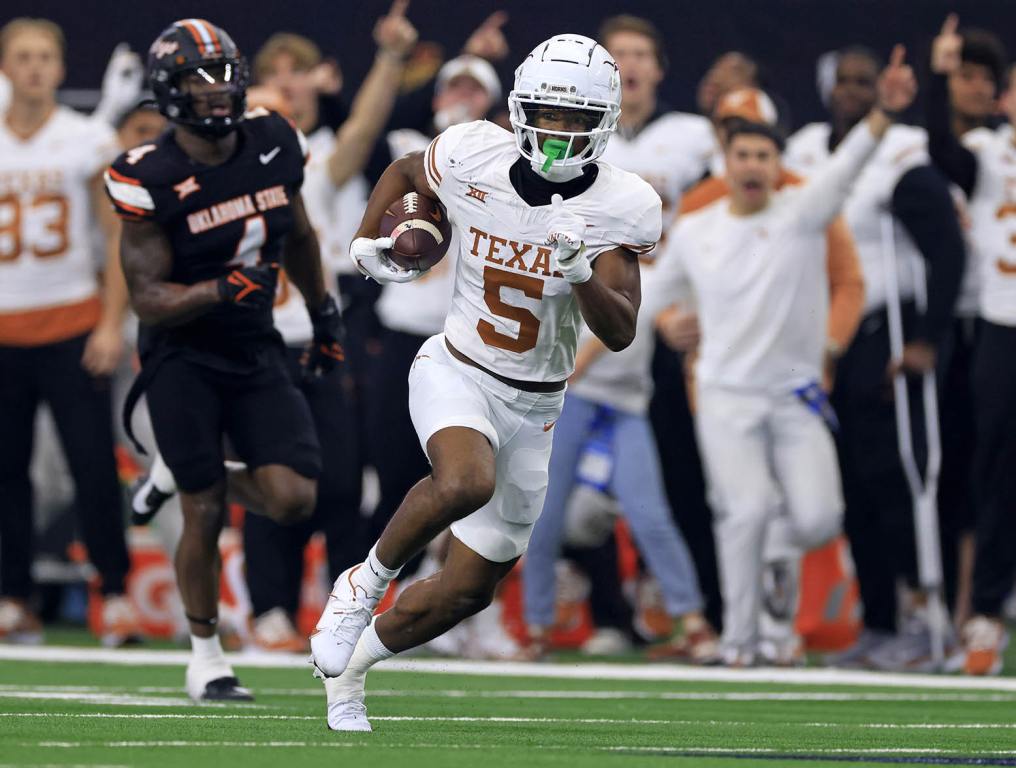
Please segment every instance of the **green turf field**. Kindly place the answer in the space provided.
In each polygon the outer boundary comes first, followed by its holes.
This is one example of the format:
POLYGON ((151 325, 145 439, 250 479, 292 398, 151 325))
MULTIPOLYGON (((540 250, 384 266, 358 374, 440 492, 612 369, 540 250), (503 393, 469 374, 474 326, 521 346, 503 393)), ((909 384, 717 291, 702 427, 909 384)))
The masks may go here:
MULTIPOLYGON (((179 766, 278 766, 296 768, 306 765, 431 766, 674 766, 821 766, 843 761, 864 765, 903 763, 934 764, 1016 765, 1016 682, 1008 680, 979 682, 972 688, 903 687, 898 675, 891 686, 710 681, 705 679, 650 679, 697 675, 674 667, 553 665, 525 668, 532 676, 493 674, 442 674, 429 671, 373 671, 368 681, 368 708, 375 730, 374 734, 336 734, 325 728, 323 688, 298 661, 286 669, 237 667, 242 679, 258 695, 255 705, 189 705, 182 691, 183 668, 165 665, 182 657, 155 659, 157 652, 140 665, 13 660, 0 661, 0 765, 179 766), (637 674, 647 679, 608 679, 637 674)), ((433 668, 434 664, 408 662, 402 669, 433 668)))

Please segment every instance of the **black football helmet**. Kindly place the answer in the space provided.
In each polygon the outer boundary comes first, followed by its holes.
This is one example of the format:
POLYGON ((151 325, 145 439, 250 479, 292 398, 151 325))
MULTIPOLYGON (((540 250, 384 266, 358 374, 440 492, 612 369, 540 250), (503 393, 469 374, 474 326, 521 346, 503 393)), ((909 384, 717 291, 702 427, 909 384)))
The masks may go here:
POLYGON ((162 114, 172 122, 186 126, 200 133, 212 136, 224 136, 234 129, 243 118, 246 107, 246 90, 249 84, 249 69, 246 61, 229 35, 221 28, 201 19, 192 18, 177 21, 161 33, 150 48, 147 61, 149 83, 162 114), (181 87, 185 76, 197 72, 208 84, 217 84, 230 98, 230 111, 228 115, 200 116, 195 107, 195 97, 181 87))

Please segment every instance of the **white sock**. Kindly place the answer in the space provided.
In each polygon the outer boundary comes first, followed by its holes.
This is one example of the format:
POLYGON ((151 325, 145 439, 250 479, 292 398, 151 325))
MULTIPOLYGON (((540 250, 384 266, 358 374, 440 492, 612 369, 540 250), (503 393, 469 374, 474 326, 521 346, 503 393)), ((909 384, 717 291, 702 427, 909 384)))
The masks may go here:
POLYGON ((376 617, 360 637, 344 673, 338 677, 324 680, 328 703, 354 698, 363 698, 366 672, 378 662, 396 655, 380 641, 375 628, 376 617))
POLYGON ((192 634, 191 638, 192 658, 195 666, 208 668, 213 676, 208 679, 214 679, 218 677, 233 676, 233 670, 225 658, 218 634, 208 638, 198 637, 192 634))
POLYGON ((157 453, 150 468, 149 473, 152 482, 159 491, 166 494, 171 494, 177 491, 175 480, 170 470, 162 458, 161 453, 157 453))
POLYGON ((351 579, 354 584, 363 588, 370 594, 379 597, 383 596, 390 582, 398 576, 401 568, 391 569, 381 563, 376 554, 376 543, 371 549, 363 564, 352 573, 351 579))

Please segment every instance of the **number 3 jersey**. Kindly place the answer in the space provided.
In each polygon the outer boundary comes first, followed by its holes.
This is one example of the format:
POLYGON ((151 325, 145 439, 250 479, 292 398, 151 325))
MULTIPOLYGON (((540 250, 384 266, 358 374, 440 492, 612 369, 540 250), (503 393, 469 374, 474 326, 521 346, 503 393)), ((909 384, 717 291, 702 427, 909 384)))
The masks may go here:
MULTIPOLYGON (((512 165, 522 161, 513 134, 487 121, 478 121, 451 127, 429 143, 424 159, 428 183, 444 205, 457 232, 459 245, 454 292, 444 331, 447 341, 480 365, 504 377, 525 381, 563 381, 572 374, 582 318, 570 285, 554 268, 547 236, 553 218, 551 205, 530 206, 516 191, 509 178, 512 165)), ((596 179, 585 191, 564 201, 564 207, 584 220, 585 257, 592 261, 600 254, 621 246, 639 255, 653 250, 661 231, 661 198, 640 177, 598 161, 596 179)))
MULTIPOLYGON (((214 167, 194 161, 178 146, 173 131, 165 132, 155 143, 140 146, 121 155, 106 172, 106 190, 120 216, 126 220, 158 223, 170 243, 174 263, 166 281, 188 285, 224 276, 237 267, 281 262, 285 240, 293 225, 292 200, 302 185, 307 154, 305 138, 284 117, 264 109, 250 110, 237 128, 238 144, 232 158, 214 167)), ((276 337, 270 308, 257 310, 221 304, 185 324, 157 333, 174 343, 231 357, 245 354, 246 344, 276 337)))
POLYGON ((90 182, 118 152, 115 135, 108 125, 83 116, 65 107, 57 107, 43 126, 27 139, 18 138, 0 119, 0 345, 35 346, 66 340, 90 331, 98 321, 101 309, 97 278, 99 263, 91 241, 94 213, 90 182))

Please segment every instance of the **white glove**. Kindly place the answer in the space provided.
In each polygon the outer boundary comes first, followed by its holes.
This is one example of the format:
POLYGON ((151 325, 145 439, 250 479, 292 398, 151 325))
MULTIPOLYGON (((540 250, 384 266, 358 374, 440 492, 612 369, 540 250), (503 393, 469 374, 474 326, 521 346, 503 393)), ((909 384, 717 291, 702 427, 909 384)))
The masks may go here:
POLYGON ((586 224, 579 216, 565 209, 563 199, 560 194, 554 194, 551 199, 552 215, 546 243, 555 245, 552 254, 554 268, 561 273, 568 282, 574 284, 587 282, 592 277, 592 266, 584 256, 585 247, 583 236, 586 224))
POLYGON ((140 99, 144 80, 144 66, 139 55, 131 50, 127 43, 120 43, 114 49, 104 74, 100 101, 93 113, 93 117, 112 125, 116 123, 122 115, 137 104, 140 99))
POLYGON ((393 246, 393 239, 389 237, 376 239, 361 237, 355 239, 350 246, 349 255, 354 264, 361 273, 382 284, 389 282, 400 283, 410 282, 417 279, 423 275, 426 271, 417 269, 413 270, 404 269, 395 264, 384 252, 393 246))

